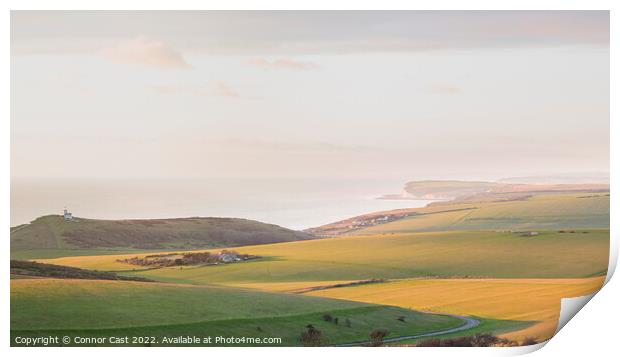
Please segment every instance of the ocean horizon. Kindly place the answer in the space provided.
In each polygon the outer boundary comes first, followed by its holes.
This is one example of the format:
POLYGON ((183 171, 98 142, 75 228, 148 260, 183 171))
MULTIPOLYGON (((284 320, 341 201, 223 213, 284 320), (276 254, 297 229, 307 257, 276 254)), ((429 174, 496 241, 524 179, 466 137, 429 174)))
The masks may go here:
POLYGON ((229 217, 250 219, 282 226, 287 228, 301 230, 372 212, 402 208, 424 207, 431 200, 395 200, 377 199, 383 195, 402 191, 404 183, 396 180, 352 179, 211 179, 152 179, 148 180, 84 179, 12 179, 11 184, 11 226, 28 223, 38 217, 53 214, 61 214, 65 207, 77 217, 97 219, 144 219, 194 217, 229 217))

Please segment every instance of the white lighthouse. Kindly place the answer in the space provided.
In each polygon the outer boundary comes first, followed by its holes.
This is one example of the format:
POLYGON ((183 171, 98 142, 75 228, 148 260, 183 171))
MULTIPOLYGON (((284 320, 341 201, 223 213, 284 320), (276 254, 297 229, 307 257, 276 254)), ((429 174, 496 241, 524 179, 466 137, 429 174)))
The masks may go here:
POLYGON ((63 216, 65 220, 69 221, 73 220, 73 217, 71 212, 70 212, 65 208, 63 212, 63 216))

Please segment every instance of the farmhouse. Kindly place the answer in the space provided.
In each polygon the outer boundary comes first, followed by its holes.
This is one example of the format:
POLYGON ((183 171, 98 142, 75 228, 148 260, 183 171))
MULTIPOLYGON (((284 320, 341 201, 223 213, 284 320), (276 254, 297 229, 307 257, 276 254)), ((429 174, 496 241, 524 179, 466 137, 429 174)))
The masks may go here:
POLYGON ((236 252, 233 252, 224 250, 220 252, 219 256, 219 260, 225 263, 235 262, 241 260, 238 256, 236 252))

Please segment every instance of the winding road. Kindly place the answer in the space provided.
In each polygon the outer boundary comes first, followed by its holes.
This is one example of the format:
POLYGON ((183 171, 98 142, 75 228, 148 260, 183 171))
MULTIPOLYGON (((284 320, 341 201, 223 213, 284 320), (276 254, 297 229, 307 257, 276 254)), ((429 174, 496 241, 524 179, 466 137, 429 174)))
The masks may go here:
MULTIPOLYGON (((449 314, 442 314, 434 313, 437 315, 442 315, 457 318, 463 321, 461 325, 456 327, 444 330, 420 334, 415 335, 403 336, 388 338, 383 339, 383 343, 396 342, 411 339, 426 337, 438 336, 442 335, 466 330, 471 329, 477 327, 480 323, 480 321, 473 318, 464 316, 449 314)), ((368 340, 369 341, 362 341, 343 344, 333 345, 336 347, 349 347, 362 345, 372 342, 368 340)))

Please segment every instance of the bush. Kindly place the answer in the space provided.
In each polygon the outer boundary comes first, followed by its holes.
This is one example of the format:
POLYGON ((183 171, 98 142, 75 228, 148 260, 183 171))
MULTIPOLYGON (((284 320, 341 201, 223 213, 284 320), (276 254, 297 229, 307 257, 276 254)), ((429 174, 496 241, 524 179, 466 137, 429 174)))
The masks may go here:
POLYGON ((381 346, 383 343, 383 339, 387 336, 388 332, 387 330, 383 329, 376 329, 371 332, 370 336, 371 342, 371 346, 381 346))
POLYGON ((471 339, 471 343, 472 347, 486 347, 491 346, 501 341, 500 340, 499 338, 493 335, 489 334, 475 334, 471 339))
POLYGON ((351 321, 347 318, 346 317, 345 322, 346 327, 349 327, 349 329, 352 325, 351 321))
POLYGON ((310 324, 306 326, 307 330, 301 334, 300 340, 305 347, 313 347, 320 346, 322 338, 322 332, 314 327, 314 326, 310 324))
POLYGON ((331 322, 333 321, 333 317, 329 314, 325 314, 324 316, 323 314, 323 320, 327 322, 331 322))

